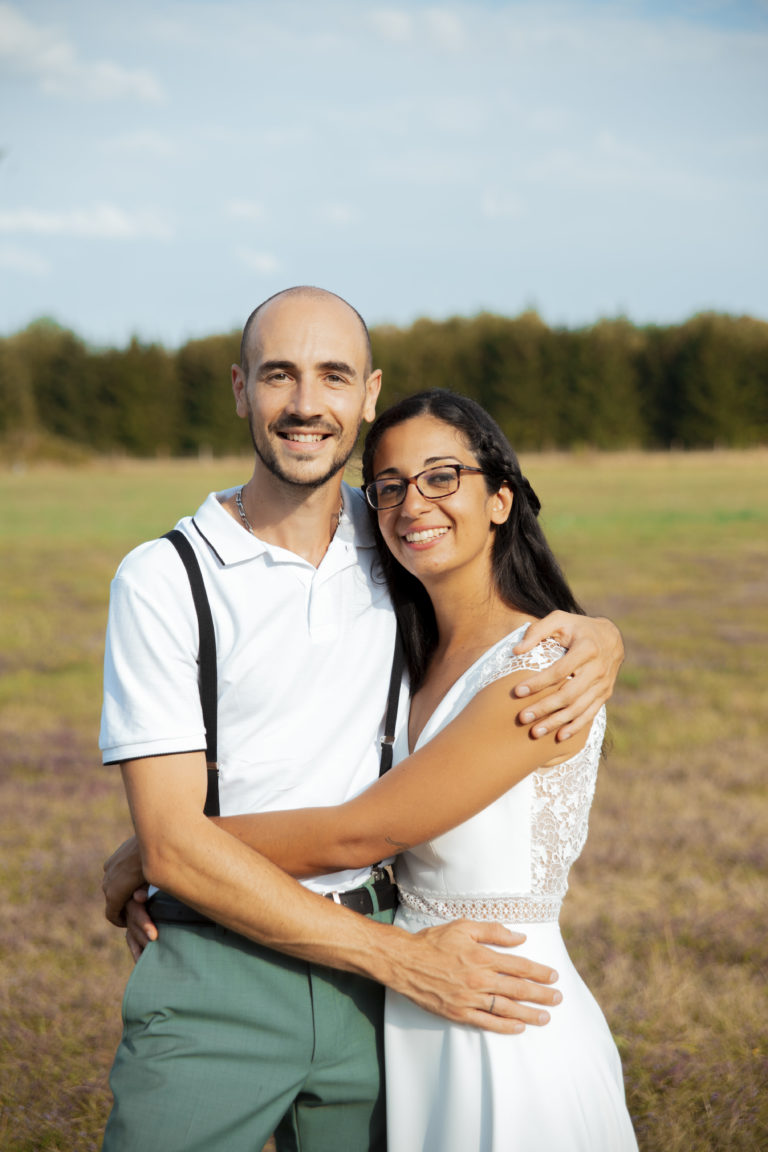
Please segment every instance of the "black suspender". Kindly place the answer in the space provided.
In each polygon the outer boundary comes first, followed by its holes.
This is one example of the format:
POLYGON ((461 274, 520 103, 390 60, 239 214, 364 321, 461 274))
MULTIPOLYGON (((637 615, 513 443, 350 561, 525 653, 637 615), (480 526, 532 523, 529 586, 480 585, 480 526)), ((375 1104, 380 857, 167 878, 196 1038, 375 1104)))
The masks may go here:
MULTIPOLYGON (((194 549, 186 536, 176 528, 163 535, 176 549, 185 567, 190 584, 198 621, 199 632, 198 677, 202 712, 206 732, 207 794, 204 812, 208 817, 220 815, 218 783, 217 748, 217 671, 215 634, 211 610, 198 560, 194 549)), ((390 678, 383 736, 381 741, 380 776, 388 771, 392 763, 392 754, 404 660, 403 646, 398 628, 395 643, 390 678)))
POLYGON ((399 626, 396 631, 395 644, 389 684, 387 706, 385 718, 384 734, 381 741, 380 765, 379 776, 383 775, 392 766, 393 747, 400 692, 404 665, 404 652, 399 626))
POLYGON ((199 632, 198 676, 201 704, 206 735, 207 793, 204 811, 206 816, 220 816, 218 784, 217 745, 217 669, 215 632, 209 603, 201 571, 194 549, 186 536, 180 530, 174 529, 164 535, 176 549, 185 567, 190 584, 198 620, 199 632))

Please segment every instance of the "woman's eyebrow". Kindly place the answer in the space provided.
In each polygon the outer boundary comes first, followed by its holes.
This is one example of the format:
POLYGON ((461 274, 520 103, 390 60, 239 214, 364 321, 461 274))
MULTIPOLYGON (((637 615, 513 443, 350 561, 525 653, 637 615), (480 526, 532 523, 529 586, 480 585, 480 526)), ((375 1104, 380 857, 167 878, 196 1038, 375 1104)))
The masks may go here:
MULTIPOLYGON (((424 468, 428 468, 440 462, 453 462, 460 464, 461 462, 458 457, 447 455, 445 456, 435 456, 424 459, 424 468)), ((382 476, 391 475, 399 476, 400 474, 396 468, 392 467, 383 469, 376 473, 374 480, 382 476)))

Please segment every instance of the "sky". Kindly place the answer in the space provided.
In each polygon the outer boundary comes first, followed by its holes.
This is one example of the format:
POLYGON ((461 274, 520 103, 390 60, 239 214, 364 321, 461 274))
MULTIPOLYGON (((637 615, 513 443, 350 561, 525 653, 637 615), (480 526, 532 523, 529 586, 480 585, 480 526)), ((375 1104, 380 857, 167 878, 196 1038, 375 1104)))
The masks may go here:
POLYGON ((40 316, 51 317, 94 345, 123 345, 133 337, 178 348, 185 340, 240 328, 249 311, 273 292, 294 284, 318 284, 348 298, 372 325, 489 312, 512 316, 533 307, 549 325, 580 326, 623 314, 635 323, 677 323, 704 309, 768 318, 768 0, 579 0, 556 4, 512 0, 383 4, 359 0, 140 0, 118 5, 108 0, 0 0, 0 334, 9 335, 40 316))

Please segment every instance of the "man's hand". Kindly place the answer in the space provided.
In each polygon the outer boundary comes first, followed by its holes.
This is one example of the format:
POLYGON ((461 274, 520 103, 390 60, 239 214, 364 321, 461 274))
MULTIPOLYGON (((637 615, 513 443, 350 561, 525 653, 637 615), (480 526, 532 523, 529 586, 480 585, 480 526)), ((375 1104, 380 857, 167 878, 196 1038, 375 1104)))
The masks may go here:
POLYGON ((119 847, 104 864, 104 874, 102 885, 106 903, 105 912, 106 918, 117 927, 126 927, 125 907, 135 891, 145 885, 138 840, 133 836, 119 847))
POLYGON ((612 694, 618 672, 624 657, 624 647, 620 633, 612 622, 603 618, 594 618, 556 611, 530 626, 523 640, 514 650, 517 655, 527 652, 547 638, 552 637, 569 650, 561 659, 517 685, 514 691, 518 698, 550 689, 558 689, 537 701, 535 706, 520 712, 520 722, 533 725, 532 735, 537 738, 556 730, 558 741, 566 740, 590 724, 599 709, 612 694))
POLYGON ((127 927, 126 942, 133 958, 136 963, 149 942, 157 940, 158 936, 158 931, 147 910, 148 887, 145 885, 135 891, 125 906, 125 918, 127 927))
POLYGON ((398 943, 396 973, 385 982, 424 1009, 453 1021, 500 1033, 512 1034, 524 1031, 526 1025, 545 1025, 550 1019, 549 1012, 535 1005, 553 1006, 561 1002, 562 994, 551 985, 559 978, 554 970, 505 950, 523 944, 525 936, 493 923, 480 923, 463 920, 425 929, 398 943))

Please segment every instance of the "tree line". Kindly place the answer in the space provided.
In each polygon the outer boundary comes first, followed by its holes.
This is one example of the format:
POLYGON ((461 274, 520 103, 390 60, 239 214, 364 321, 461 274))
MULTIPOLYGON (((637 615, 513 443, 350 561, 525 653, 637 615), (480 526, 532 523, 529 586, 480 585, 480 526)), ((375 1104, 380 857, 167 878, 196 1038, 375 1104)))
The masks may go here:
MULTIPOLYGON (((490 314, 439 321, 420 319, 407 328, 384 326, 371 330, 375 363, 385 373, 380 407, 423 388, 446 387, 476 398, 498 421, 517 450, 593 446, 600 449, 737 447, 768 443, 768 322, 707 312, 676 326, 636 326, 621 317, 578 329, 548 327, 533 311, 513 318, 490 314)), ((234 418, 229 369, 239 358, 239 332, 193 340, 173 351, 134 339, 124 349, 93 349, 71 331, 49 320, 38 320, 14 335, 0 339, 0 439, 7 447, 38 436, 96 452, 142 456, 240 453, 251 447, 244 422, 234 418)))

